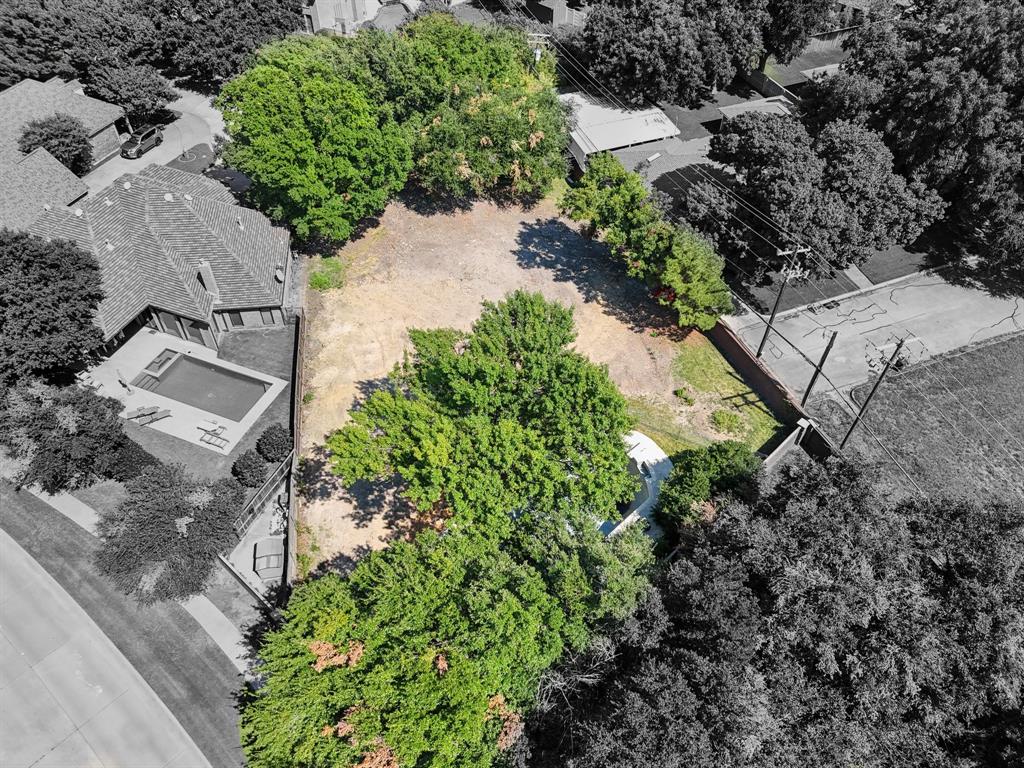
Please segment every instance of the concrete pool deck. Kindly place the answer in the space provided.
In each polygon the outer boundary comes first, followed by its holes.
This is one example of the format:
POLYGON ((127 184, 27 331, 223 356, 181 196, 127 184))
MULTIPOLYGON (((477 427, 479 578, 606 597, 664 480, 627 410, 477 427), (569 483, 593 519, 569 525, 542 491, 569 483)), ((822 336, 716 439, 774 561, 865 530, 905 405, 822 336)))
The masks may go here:
POLYGON ((169 416, 148 424, 147 428, 167 434, 222 455, 228 455, 288 383, 276 377, 219 359, 216 350, 154 330, 144 328, 138 332, 109 357, 88 372, 99 394, 116 398, 124 404, 122 415, 137 408, 154 407, 171 412, 169 416), (268 388, 240 420, 235 421, 155 392, 131 386, 130 382, 152 362, 166 348, 244 376, 263 381, 268 388), (225 441, 221 446, 201 442, 202 430, 223 427, 220 437, 225 441))

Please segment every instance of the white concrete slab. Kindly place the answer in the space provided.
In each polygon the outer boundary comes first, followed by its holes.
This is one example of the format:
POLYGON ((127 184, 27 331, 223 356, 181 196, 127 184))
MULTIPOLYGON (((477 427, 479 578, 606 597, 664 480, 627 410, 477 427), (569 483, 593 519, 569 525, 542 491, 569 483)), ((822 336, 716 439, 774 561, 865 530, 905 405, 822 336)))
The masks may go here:
POLYGON ((245 673, 248 669, 246 645, 240 631, 209 599, 202 595, 197 595, 181 602, 182 606, 200 625, 228 657, 240 672, 245 673))
POLYGON ((79 732, 75 731, 66 739, 51 750, 38 762, 34 764, 32 768, 106 768, 85 739, 79 732))

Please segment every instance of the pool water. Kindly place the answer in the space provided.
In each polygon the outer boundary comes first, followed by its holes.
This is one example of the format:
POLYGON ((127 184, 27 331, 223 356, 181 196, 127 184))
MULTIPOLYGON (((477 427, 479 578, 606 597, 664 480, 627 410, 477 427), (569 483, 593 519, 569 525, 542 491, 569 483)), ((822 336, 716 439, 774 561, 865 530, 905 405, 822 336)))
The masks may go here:
POLYGON ((180 355, 159 375, 159 383, 151 391, 233 421, 240 421, 269 388, 268 383, 186 355, 180 355))

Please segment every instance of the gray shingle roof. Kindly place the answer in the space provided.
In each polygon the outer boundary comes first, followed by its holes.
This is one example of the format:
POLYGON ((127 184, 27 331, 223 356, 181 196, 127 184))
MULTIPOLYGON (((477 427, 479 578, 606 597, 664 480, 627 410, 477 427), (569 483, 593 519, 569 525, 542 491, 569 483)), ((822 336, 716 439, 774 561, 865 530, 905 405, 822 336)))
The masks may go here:
POLYGON ((101 267, 105 295, 96 319, 108 340, 149 305, 195 320, 206 320, 211 310, 281 306, 285 287, 275 279, 276 267, 286 265, 289 254, 288 231, 273 226, 261 213, 238 206, 227 189, 212 180, 180 170, 151 165, 138 173, 121 176, 115 183, 92 196, 75 210, 47 210, 28 229, 39 236, 70 239, 94 253, 101 267), (201 271, 216 282, 203 288, 198 276, 201 271))
POLYGON ((15 229, 26 229, 31 222, 44 211, 44 206, 62 207, 69 204, 86 194, 88 190, 84 183, 45 149, 38 148, 27 155, 16 154, 11 162, 4 162, 4 158, 0 155, 0 225, 15 229))
POLYGON ((65 206, 87 193, 87 188, 74 174, 43 148, 37 149, 26 156, 18 150, 18 140, 25 125, 32 120, 47 117, 59 112, 71 114, 82 121, 91 135, 101 131, 124 114, 122 108, 75 92, 81 86, 75 81, 66 82, 56 77, 44 82, 26 79, 0 92, 0 226, 23 229, 42 211, 44 205, 65 206))

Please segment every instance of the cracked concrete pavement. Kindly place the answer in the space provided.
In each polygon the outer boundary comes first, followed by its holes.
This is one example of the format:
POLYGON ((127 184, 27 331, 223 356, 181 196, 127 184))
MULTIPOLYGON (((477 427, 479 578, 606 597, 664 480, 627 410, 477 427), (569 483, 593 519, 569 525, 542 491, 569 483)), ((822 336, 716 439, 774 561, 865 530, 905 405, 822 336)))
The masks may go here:
MULTIPOLYGON (((982 290, 950 284, 935 273, 919 273, 908 278, 841 300, 832 309, 796 310, 780 314, 776 319, 775 328, 816 364, 833 330, 839 333, 823 372, 844 393, 869 378, 883 356, 891 352, 899 338, 906 338, 905 350, 910 363, 1024 328, 1024 299, 995 297, 982 290)), ((798 395, 802 394, 813 371, 813 365, 774 333, 766 345, 763 359, 782 381, 798 395)), ((725 318, 751 349, 756 350, 766 325, 752 314, 725 318)), ((815 385, 817 395, 831 390, 824 380, 815 385)))

